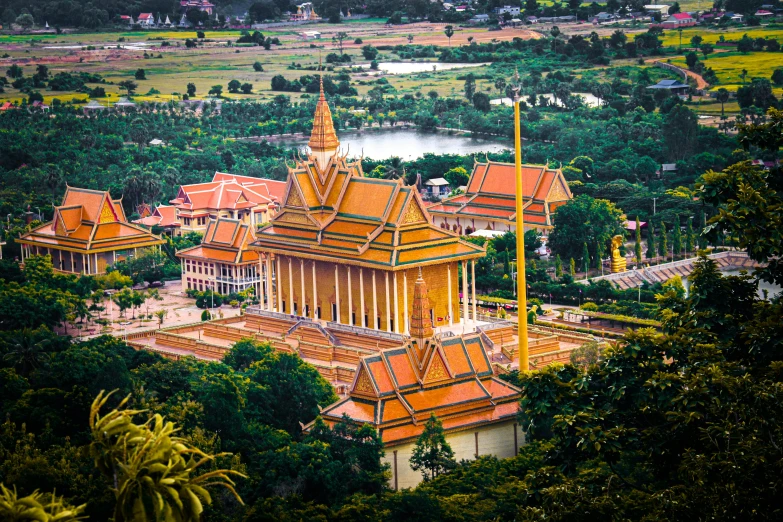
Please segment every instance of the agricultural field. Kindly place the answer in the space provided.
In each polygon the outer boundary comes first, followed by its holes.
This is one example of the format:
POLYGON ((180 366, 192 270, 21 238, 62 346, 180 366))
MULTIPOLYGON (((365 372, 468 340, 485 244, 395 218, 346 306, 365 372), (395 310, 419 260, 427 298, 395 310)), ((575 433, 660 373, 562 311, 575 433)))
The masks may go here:
MULTIPOLYGON (((731 27, 724 29, 714 29, 703 27, 696 27, 683 29, 682 34, 682 44, 683 48, 690 47, 691 38, 697 34, 702 37, 704 43, 716 44, 721 41, 721 36, 727 42, 735 42, 742 38, 745 34, 752 38, 759 38, 776 39, 783 42, 783 26, 777 25, 753 27, 731 27)), ((664 47, 678 47, 680 44, 680 33, 676 30, 665 30, 662 38, 664 47)))
MULTIPOLYGON (((783 53, 759 52, 741 53, 732 51, 733 52, 717 53, 711 54, 703 63, 714 70, 721 83, 712 86, 711 90, 725 88, 730 91, 735 91, 744 83, 750 82, 754 78, 762 78, 769 79, 773 71, 777 68, 783 67, 783 53), (747 71, 746 78, 742 78, 742 71, 747 71)), ((670 60, 675 65, 687 68, 684 58, 680 57, 670 60)), ((777 97, 783 94, 783 88, 777 87, 773 89, 777 97)))

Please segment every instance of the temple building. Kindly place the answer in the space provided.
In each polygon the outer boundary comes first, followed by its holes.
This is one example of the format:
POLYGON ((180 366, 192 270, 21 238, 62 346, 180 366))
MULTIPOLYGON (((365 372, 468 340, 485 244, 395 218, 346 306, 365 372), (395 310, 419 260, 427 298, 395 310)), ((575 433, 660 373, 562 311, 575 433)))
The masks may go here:
POLYGON ((22 245, 22 260, 32 255, 51 255, 54 268, 62 272, 93 275, 103 274, 108 266, 137 254, 140 249, 159 246, 165 242, 142 227, 128 223, 120 200, 112 200, 109 192, 68 187, 62 205, 55 207, 54 220, 31 231, 16 241, 22 245))
MULTIPOLYGON (((433 413, 443 424, 446 437, 457 461, 490 454, 500 458, 515 456, 524 441, 524 434, 517 421, 521 391, 493 375, 493 369, 481 336, 477 333, 456 336, 445 333, 435 334, 432 326, 427 287, 420 274, 415 283, 409 336, 402 346, 385 349, 361 359, 348 396, 323 410, 320 417, 330 426, 342 420, 344 415, 357 424, 369 424, 377 430, 385 446, 384 462, 390 465, 392 475, 389 482, 394 489, 414 487, 422 480, 422 472, 411 469, 410 461, 417 437, 423 432, 425 424, 433 413)), ((312 428, 313 422, 304 428, 312 428)))
MULTIPOLYGON (((252 247, 265 255, 265 273, 270 274, 260 296, 268 312, 277 312, 388 332, 407 333, 413 303, 412 294, 417 271, 421 269, 425 278, 433 284, 431 321, 437 326, 449 326, 460 323, 459 298, 459 279, 461 270, 463 292, 469 292, 468 276, 473 277, 475 260, 485 255, 483 248, 464 241, 455 233, 435 226, 417 190, 398 181, 368 178, 363 175, 360 161, 349 162, 340 152, 330 110, 321 87, 309 144, 311 153, 290 167, 282 208, 258 233, 252 247)), ((462 316, 468 316, 466 299, 462 316)))
MULTIPOLYGON (((515 231, 516 227, 515 194, 515 165, 489 161, 485 163, 476 163, 464 193, 448 198, 429 207, 428 210, 433 217, 436 224, 442 228, 468 235, 478 230, 515 231)), ((573 198, 562 172, 558 169, 550 169, 545 166, 522 165, 523 182, 524 220, 526 230, 537 230, 545 234, 553 227, 553 216, 557 208, 573 198)))
POLYGON ((270 220, 279 207, 279 202, 286 188, 286 183, 274 180, 216 172, 211 182, 181 186, 176 197, 170 201, 171 205, 160 205, 149 215, 134 222, 148 226, 159 226, 172 235, 182 235, 192 232, 205 234, 209 220, 224 218, 236 219, 248 224, 253 228, 270 220))
POLYGON ((202 291, 212 288, 217 293, 226 295, 232 293, 243 291, 252 286, 258 296, 260 289, 259 253, 248 249, 248 244, 255 239, 253 227, 241 220, 225 218, 209 220, 202 244, 176 252, 181 261, 182 285, 183 290, 192 289, 202 291))

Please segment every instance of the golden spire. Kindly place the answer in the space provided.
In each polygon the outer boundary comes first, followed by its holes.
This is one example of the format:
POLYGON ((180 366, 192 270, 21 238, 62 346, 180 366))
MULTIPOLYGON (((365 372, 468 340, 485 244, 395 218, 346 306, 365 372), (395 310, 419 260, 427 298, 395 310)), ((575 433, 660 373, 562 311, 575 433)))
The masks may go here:
POLYGON ((430 339, 433 335, 433 330, 431 316, 431 308, 427 293, 427 288, 421 272, 421 268, 419 268, 419 273, 414 288, 413 307, 410 325, 410 334, 412 338, 421 339, 430 339))
POLYGON ((320 93, 315 112, 312 133, 308 145, 314 153, 319 152, 329 152, 336 151, 339 146, 339 141, 335 132, 330 109, 324 94, 323 83, 323 78, 321 74, 320 83, 320 93))

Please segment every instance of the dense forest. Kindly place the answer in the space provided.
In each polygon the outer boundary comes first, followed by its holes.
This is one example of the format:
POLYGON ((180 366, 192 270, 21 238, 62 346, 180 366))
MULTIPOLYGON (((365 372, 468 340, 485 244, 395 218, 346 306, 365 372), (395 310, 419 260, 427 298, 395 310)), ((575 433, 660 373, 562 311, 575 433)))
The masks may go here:
MULTIPOLYGON (((330 385, 296 355, 274 352, 268 345, 239 341, 220 362, 163 359, 152 353, 132 350, 119 339, 103 337, 81 343, 52 333, 46 326, 25 329, 4 320, 0 325, 0 416, 0 483, 12 489, 0 489, 0 510, 40 503, 40 520, 76 520, 50 515, 56 509, 82 510, 92 520, 131 520, 127 513, 156 506, 187 514, 204 504, 203 520, 252 522, 256 521, 567 520, 778 520, 783 506, 780 499, 783 434, 783 324, 782 299, 760 300, 756 280, 746 275, 723 277, 713 262, 702 257, 692 275, 689 296, 665 288, 657 298, 663 333, 640 329, 600 355, 530 373, 506 376, 523 390, 521 419, 528 440, 517 457, 501 460, 490 457, 448 465, 446 471, 411 490, 392 492, 386 487, 387 470, 378 462, 384 448, 373 430, 343 422, 330 429, 318 420, 319 407, 336 400, 330 385), (180 454, 165 462, 118 432, 150 436, 167 453, 174 445, 206 462, 197 472, 180 454), (125 465, 129 450, 156 463, 150 468, 125 465), (197 487, 204 472, 215 478, 205 491, 197 487), (301 424, 316 419, 313 430, 303 435, 301 424), (95 403, 103 389, 117 392, 95 403), (181 503, 175 493, 190 491, 181 503), (128 487, 137 480, 147 486, 128 487)), ((771 263, 758 274, 765 280, 783 284, 781 228, 781 171, 766 171, 741 161, 718 172, 708 172, 697 187, 703 199, 724 210, 710 219, 707 236, 724 229, 755 259, 771 263)), ((26 286, 33 293, 61 292, 62 280, 44 260, 28 263, 22 271, 3 262, 2 285, 26 286)), ((776 152, 782 144, 783 113, 770 110, 770 123, 742 128, 740 142, 776 152)))

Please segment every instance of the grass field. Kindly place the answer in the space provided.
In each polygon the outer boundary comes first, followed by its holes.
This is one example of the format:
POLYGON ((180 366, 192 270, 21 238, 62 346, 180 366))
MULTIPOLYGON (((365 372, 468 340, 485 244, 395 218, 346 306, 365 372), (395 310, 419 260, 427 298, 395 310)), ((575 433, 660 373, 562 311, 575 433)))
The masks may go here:
MULTIPOLYGON (((741 74, 743 70, 747 70, 747 76, 744 82, 750 82, 754 77, 770 79, 772 72, 777 68, 783 67, 783 53, 755 52, 744 54, 736 52, 727 52, 710 55, 703 63, 714 70, 720 81, 720 84, 713 86, 711 90, 716 90, 720 88, 725 88, 731 91, 735 91, 744 83, 741 74)), ((671 63, 683 67, 687 67, 684 58, 674 58, 671 63)), ((777 96, 783 95, 783 88, 778 87, 773 89, 777 96)))
MULTIPOLYGON (((690 46, 690 41, 693 36, 698 34, 703 38, 703 42, 714 44, 719 41, 722 35, 726 41, 738 41, 745 34, 752 38, 756 38, 763 37, 769 39, 774 38, 783 43, 783 26, 774 26, 770 27, 748 27, 721 29, 710 29, 698 27, 683 29, 682 34, 682 43, 683 47, 690 46)), ((664 46, 678 46, 680 42, 680 33, 676 30, 665 30, 663 38, 662 38, 664 46)))

